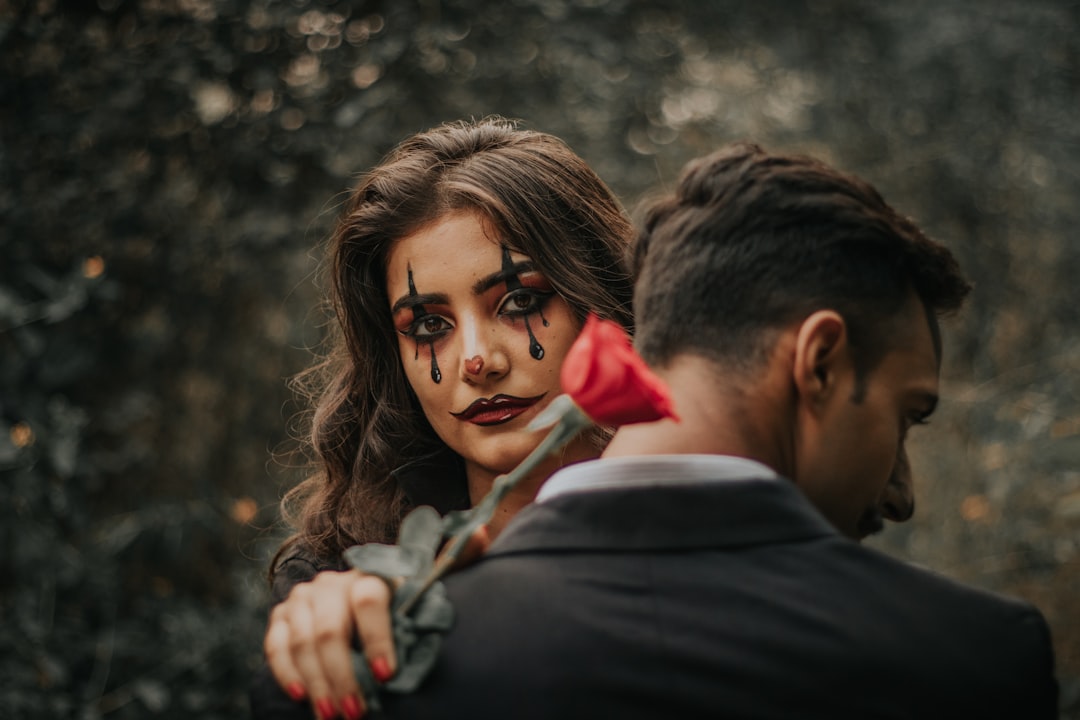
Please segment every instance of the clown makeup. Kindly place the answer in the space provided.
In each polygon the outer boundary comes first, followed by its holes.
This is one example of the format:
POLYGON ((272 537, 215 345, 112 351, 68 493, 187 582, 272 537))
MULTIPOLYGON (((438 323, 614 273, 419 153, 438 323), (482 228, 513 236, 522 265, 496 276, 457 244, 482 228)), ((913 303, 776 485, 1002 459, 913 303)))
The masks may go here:
MULTIPOLYGON (((507 472, 535 447, 539 437, 526 429, 529 421, 560 393, 559 370, 566 354, 582 327, 573 310, 530 257, 510 247, 484 217, 470 212, 451 212, 395 242, 387 256, 386 279, 388 305, 398 337, 400 361, 411 389, 433 430, 449 447, 464 458, 470 479, 507 472)), ((596 453, 582 444, 580 452, 596 453)))
MULTIPOLYGON (((511 257, 509 248, 502 246, 502 268, 500 277, 504 279, 509 296, 514 298, 516 303, 524 305, 530 296, 522 293, 523 285, 516 271, 516 267, 511 257)), ((536 360, 542 360, 544 356, 544 349, 537 340, 529 323, 530 308, 524 307, 524 312, 520 315, 523 319, 529 339, 529 354, 536 360)), ((549 324, 543 313, 542 304, 537 310, 544 326, 548 328, 549 324)))
POLYGON ((441 330, 440 324, 444 321, 436 315, 428 313, 422 300, 416 289, 411 266, 407 266, 407 280, 409 293, 403 304, 400 300, 395 305, 395 309, 399 307, 409 307, 412 311, 412 320, 405 334, 413 338, 416 342, 414 359, 419 359, 419 348, 421 343, 427 344, 429 348, 431 365, 430 374, 432 381, 437 384, 441 382, 442 376, 437 363, 435 348, 435 340, 441 330))
MULTIPOLYGON (((515 263, 508 248, 502 245, 501 252, 502 260, 500 270, 477 281, 473 287, 473 293, 477 296, 487 294, 502 285, 506 288, 496 312, 502 317, 509 319, 516 325, 518 318, 522 321, 527 334, 529 356, 538 361, 544 359, 545 351, 533 331, 529 318, 539 314, 543 328, 551 325, 544 315, 544 307, 555 294, 545 279, 535 273, 533 262, 526 260, 515 263)), ((438 366, 436 343, 453 329, 449 321, 441 315, 428 309, 428 305, 448 304, 447 295, 440 293, 423 295, 417 291, 412 267, 410 263, 406 268, 408 293, 394 303, 392 310, 396 320, 402 311, 411 311, 411 317, 407 323, 397 328, 400 334, 414 340, 414 361, 419 359, 421 343, 428 345, 431 363, 430 376, 433 382, 440 383, 443 376, 438 366)), ((469 374, 478 374, 484 365, 483 356, 476 355, 464 361, 469 374)))

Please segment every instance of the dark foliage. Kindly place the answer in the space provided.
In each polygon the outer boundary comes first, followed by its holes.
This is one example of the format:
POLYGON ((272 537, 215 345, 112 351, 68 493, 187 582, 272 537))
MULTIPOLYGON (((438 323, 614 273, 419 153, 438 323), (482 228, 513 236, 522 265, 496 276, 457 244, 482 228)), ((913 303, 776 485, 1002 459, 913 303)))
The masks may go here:
POLYGON ((1074 224, 1080 177, 1078 5, 1065 1, 859 3, 854 0, 675 1, 617 0, 370 0, 0 0, 0 716, 7 718, 243 717, 246 678, 259 659, 266 595, 261 574, 275 541, 276 498, 299 470, 274 458, 294 413, 283 380, 303 366, 321 331, 313 259, 349 180, 407 134, 453 118, 502 113, 566 138, 631 204, 648 188, 671 181, 682 162, 732 139, 750 138, 772 148, 812 152, 873 181, 895 205, 956 250, 978 286, 970 308, 951 327, 943 408, 932 432, 915 441, 919 519, 875 542, 887 550, 971 582, 1031 599, 1047 613, 1055 633, 1067 717, 1080 717, 1080 533, 1080 291, 1075 283, 1080 257, 1074 224))

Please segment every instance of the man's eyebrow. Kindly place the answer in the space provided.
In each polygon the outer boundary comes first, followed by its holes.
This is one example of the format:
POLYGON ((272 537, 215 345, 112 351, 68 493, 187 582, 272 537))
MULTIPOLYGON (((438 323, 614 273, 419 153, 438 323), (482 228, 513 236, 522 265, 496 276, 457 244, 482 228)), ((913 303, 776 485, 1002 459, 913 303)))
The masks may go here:
POLYGON ((525 260, 513 264, 479 280, 473 285, 472 290, 474 294, 479 295, 494 287, 520 275, 535 270, 535 264, 530 260, 525 260))
POLYGON ((408 308, 413 308, 419 305, 436 304, 449 305, 449 299, 447 295, 439 293, 431 294, 414 294, 410 293, 399 298, 392 306, 391 313, 395 314, 400 310, 408 308))

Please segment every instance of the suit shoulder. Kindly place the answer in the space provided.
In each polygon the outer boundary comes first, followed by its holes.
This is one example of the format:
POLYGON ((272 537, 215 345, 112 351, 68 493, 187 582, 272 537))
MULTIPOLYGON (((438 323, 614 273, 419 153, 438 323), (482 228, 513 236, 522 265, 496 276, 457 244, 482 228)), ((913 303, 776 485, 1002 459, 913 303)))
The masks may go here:
POLYGON ((859 573, 864 573, 869 577, 886 577, 896 584, 904 584, 913 590, 920 589, 931 592, 938 592, 978 603, 985 603, 1005 609, 1019 610, 1025 608, 1034 610, 1034 606, 1023 600, 960 581, 932 568, 896 557, 878 549, 836 538, 832 542, 834 551, 844 556, 844 561, 853 564, 859 573))
POLYGON ((910 612, 915 616, 946 623, 951 633, 958 637, 980 635, 991 629, 995 638, 1022 653, 1052 661, 1050 631, 1043 613, 1032 603, 1026 600, 962 582, 934 570, 899 559, 878 550, 851 543, 843 552, 849 553, 861 576, 881 585, 897 595, 899 603, 911 604, 910 612))

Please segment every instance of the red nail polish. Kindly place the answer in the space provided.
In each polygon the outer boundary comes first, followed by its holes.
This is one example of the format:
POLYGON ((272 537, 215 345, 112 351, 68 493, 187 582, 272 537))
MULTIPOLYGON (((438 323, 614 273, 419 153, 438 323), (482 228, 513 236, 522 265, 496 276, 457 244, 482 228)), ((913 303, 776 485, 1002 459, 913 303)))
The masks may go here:
POLYGON ((331 701, 327 697, 316 701, 315 703, 317 712, 321 720, 330 720, 335 717, 336 717, 337 713, 331 701))
POLYGON ((298 682, 293 682, 287 686, 286 691, 291 698, 295 701, 299 701, 304 699, 306 695, 306 692, 303 686, 298 682))
POLYGON ((363 710, 360 705, 358 698, 351 695, 341 699, 341 705, 344 717, 348 720, 361 720, 364 714, 363 710))
POLYGON ((370 660, 370 666, 373 674, 376 680, 381 683, 385 682, 393 676, 388 662, 385 657, 378 657, 370 660))

